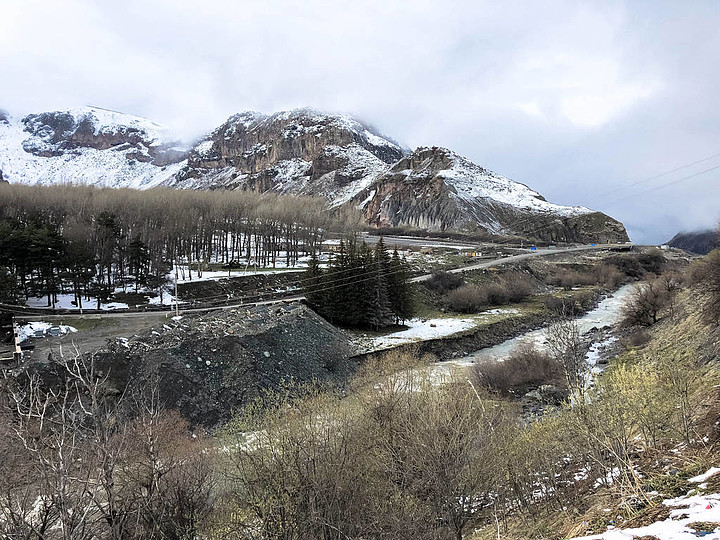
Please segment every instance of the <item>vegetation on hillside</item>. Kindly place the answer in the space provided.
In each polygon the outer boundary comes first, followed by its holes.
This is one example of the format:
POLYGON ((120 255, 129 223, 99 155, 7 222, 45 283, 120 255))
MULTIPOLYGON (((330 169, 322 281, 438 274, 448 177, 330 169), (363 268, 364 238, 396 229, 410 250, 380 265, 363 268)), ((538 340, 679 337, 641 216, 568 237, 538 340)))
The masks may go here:
MULTIPOLYGON (((368 538, 459 539, 473 534, 486 538, 560 538, 575 533, 604 530, 609 518, 593 504, 611 507, 613 520, 639 519, 663 498, 685 488, 686 478, 718 456, 720 398, 713 386, 720 381, 715 363, 720 340, 718 326, 696 309, 695 297, 714 294, 695 282, 678 292, 673 310, 667 304, 650 327, 651 339, 639 347, 626 340, 626 348, 592 387, 577 388, 559 409, 535 420, 522 419, 515 401, 496 391, 493 383, 451 378, 439 385, 424 363, 409 355, 393 355, 364 365, 345 395, 317 390, 270 394, 242 412, 213 438, 194 433, 172 412, 162 410, 150 380, 143 395, 107 396, 103 375, 94 371, 91 363, 65 362, 65 384, 50 391, 35 379, 4 382, 1 422, 0 531, 4 537, 49 538, 368 538)), ((550 354, 534 383, 564 379, 561 355, 550 354)), ((516 353, 515 365, 539 360, 534 352, 516 353)), ((702 264, 715 265, 719 259, 710 256, 702 264)))

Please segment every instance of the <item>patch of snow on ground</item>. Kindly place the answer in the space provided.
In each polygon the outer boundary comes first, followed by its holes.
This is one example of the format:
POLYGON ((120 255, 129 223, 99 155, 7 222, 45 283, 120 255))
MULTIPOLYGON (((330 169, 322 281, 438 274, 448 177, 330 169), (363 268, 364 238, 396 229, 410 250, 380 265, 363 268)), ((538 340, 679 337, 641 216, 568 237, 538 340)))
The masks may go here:
MULTIPOLYGON (((55 304, 55 309, 80 310, 80 308, 71 303, 76 299, 74 294, 67 293, 57 295, 57 301, 55 304)), ((29 307, 51 309, 53 306, 47 307, 47 296, 41 297, 32 297, 27 299, 26 305, 29 307)), ((101 303, 100 309, 106 310, 121 309, 128 309, 128 304, 119 302, 112 302, 108 303, 101 303)), ((97 300, 83 301, 83 309, 97 309, 97 300)))
POLYGON ((720 468, 716 467, 712 467, 705 473, 694 477, 689 479, 688 482, 698 483, 702 483, 707 481, 711 477, 720 472, 720 468))
MULTIPOLYGON (((298 273, 304 271, 306 267, 300 266, 293 268, 284 268, 284 260, 282 264, 277 264, 279 268, 266 270, 251 270, 245 271, 241 268, 233 269, 228 272, 227 270, 219 271, 203 271, 202 277, 198 277, 197 272, 192 270, 192 280, 186 270, 184 279, 180 274, 178 278, 178 284, 191 283, 203 281, 210 281, 230 278, 234 278, 257 275, 266 275, 286 273, 298 273)), ((171 282, 174 282, 174 276, 170 273, 169 278, 171 282)))
POLYGON ((697 534, 695 530, 687 526, 691 523, 698 522, 711 522, 716 523, 720 522, 720 494, 687 496, 663 501, 664 505, 673 508, 668 518, 643 527, 623 529, 611 529, 603 533, 581 537, 577 537, 570 540, 625 540, 642 537, 654 537, 660 540, 684 540, 701 536, 711 540, 720 540, 720 533, 711 533, 707 535, 697 534))
MULTIPOLYGON (((34 337, 36 332, 40 331, 46 333, 49 329, 56 325, 42 321, 32 321, 18 328, 18 334, 20 342, 26 341, 29 337, 34 337)), ((65 325, 57 325, 60 330, 60 334, 63 335, 73 332, 77 332, 77 329, 71 326, 65 325)))
POLYGON ((474 326, 477 322, 473 319, 465 318, 461 319, 455 318, 445 318, 441 319, 429 319, 425 320, 417 319, 412 319, 406 322, 407 329, 373 339, 373 344, 375 348, 385 348, 418 341, 445 337, 466 330, 474 326))

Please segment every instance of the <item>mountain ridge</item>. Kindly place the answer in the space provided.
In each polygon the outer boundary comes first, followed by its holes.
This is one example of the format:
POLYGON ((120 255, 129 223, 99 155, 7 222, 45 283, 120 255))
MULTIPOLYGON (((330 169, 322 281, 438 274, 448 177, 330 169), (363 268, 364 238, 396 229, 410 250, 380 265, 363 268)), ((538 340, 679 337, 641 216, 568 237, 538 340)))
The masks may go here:
POLYGON ((629 238, 621 223, 599 212, 579 206, 565 206, 552 203, 530 187, 493 172, 448 149, 435 146, 409 150, 370 125, 345 114, 328 114, 308 107, 267 114, 247 110, 233 115, 190 147, 179 144, 160 125, 143 118, 96 107, 82 108, 31 114, 18 120, 9 115, 0 116, 0 169, 8 182, 48 184, 72 182, 102 186, 147 189, 160 186, 182 189, 237 189, 326 198, 329 208, 357 208, 370 226, 422 228, 434 231, 484 232, 503 235, 520 235, 552 241, 625 241, 629 238))

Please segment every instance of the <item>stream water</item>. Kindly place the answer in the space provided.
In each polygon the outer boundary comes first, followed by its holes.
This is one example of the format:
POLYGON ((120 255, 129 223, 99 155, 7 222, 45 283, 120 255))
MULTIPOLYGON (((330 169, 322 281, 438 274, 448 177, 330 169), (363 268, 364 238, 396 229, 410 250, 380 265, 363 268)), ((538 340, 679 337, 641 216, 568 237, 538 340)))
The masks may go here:
MULTIPOLYGON (((502 360, 520 344, 530 342, 540 349, 544 349, 547 338, 547 327, 536 330, 530 331, 491 347, 478 350, 466 356, 437 363, 432 369, 432 379, 439 379, 449 376, 454 368, 463 368, 482 362, 492 360, 502 360)), ((629 284, 620 288, 611 295, 600 301, 597 307, 577 319, 578 329, 581 337, 587 335, 592 329, 615 325, 620 320, 622 307, 625 301, 634 289, 635 284, 629 284)), ((599 350, 602 346, 611 342, 614 338, 610 337, 591 344, 588 354, 588 361, 593 367, 597 359, 599 350)))

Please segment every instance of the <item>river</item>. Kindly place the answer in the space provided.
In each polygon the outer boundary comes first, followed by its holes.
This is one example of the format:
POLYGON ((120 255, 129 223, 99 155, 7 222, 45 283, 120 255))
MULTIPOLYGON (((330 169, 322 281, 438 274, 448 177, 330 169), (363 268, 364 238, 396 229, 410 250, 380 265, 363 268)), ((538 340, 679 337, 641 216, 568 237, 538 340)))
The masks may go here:
MULTIPOLYGON (((505 341, 495 346, 478 350, 466 356, 450 360, 439 362, 432 367, 432 379, 437 380, 444 379, 459 368, 466 368, 475 364, 491 360, 502 360, 520 344, 530 342, 540 349, 544 349, 547 338, 547 326, 541 329, 530 331, 505 341)), ((596 308, 577 319, 578 329, 581 337, 586 336, 592 329, 613 326, 619 322, 623 305, 625 301, 635 288, 636 284, 629 284, 620 288, 611 295, 600 301, 596 308)), ((614 337, 605 338, 601 341, 592 343, 587 356, 589 363, 595 372, 595 365, 599 351, 604 346, 614 341, 614 337)))

